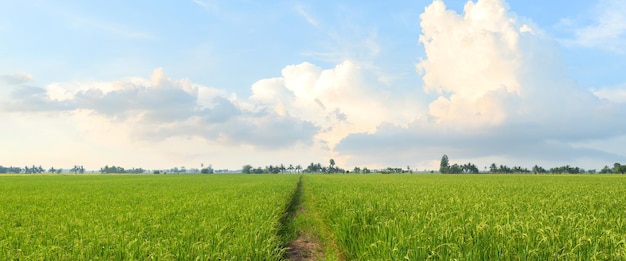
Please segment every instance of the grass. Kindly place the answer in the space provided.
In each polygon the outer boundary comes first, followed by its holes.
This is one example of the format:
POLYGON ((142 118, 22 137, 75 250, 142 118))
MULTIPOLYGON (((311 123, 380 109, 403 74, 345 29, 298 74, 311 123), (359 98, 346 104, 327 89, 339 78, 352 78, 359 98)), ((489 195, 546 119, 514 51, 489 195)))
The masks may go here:
POLYGON ((278 234, 281 218, 297 181, 298 176, 186 175, 153 175, 27 176, 0 177, 0 259, 57 260, 113 259, 117 260, 170 259, 186 260, 247 259, 278 260, 284 255, 284 243, 278 234))

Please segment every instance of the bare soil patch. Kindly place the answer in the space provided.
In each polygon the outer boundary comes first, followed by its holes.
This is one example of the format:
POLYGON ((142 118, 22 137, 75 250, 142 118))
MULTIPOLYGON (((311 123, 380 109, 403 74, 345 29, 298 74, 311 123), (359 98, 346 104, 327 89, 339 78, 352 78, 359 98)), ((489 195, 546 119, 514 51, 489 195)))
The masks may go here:
POLYGON ((320 244, 318 240, 308 235, 300 235, 297 239, 293 241, 289 244, 289 248, 287 252, 287 257, 289 260, 300 261, 319 260, 323 258, 323 251, 320 244))

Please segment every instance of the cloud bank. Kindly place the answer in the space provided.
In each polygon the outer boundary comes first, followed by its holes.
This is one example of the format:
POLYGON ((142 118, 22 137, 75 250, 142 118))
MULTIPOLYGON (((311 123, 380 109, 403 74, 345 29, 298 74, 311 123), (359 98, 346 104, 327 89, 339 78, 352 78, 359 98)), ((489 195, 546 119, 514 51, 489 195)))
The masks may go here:
POLYGON ((225 91, 197 85, 186 79, 180 80, 170 80, 160 68, 155 70, 149 79, 127 79, 111 83, 94 83, 82 85, 69 84, 62 86, 55 84, 47 88, 25 86, 21 86, 12 93, 11 98, 3 104, 3 110, 11 112, 57 112, 70 114, 85 112, 95 117, 103 118, 113 123, 128 126, 134 138, 156 141, 178 136, 191 136, 203 138, 209 143, 226 144, 243 144, 268 148, 279 148, 286 147, 299 143, 311 143, 318 127, 306 120, 301 120, 263 108, 245 109, 234 96, 228 96, 225 91))

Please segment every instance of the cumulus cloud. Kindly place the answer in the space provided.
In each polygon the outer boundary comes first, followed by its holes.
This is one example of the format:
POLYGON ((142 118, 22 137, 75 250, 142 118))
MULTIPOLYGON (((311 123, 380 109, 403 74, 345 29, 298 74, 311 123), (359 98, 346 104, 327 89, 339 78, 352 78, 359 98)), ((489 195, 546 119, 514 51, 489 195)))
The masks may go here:
POLYGON ((506 119, 505 110, 506 103, 500 102, 508 96, 516 96, 520 94, 520 84, 516 74, 521 65, 522 54, 518 48, 521 27, 507 15, 506 7, 498 1, 490 1, 468 2, 465 7, 465 15, 460 15, 447 9, 443 1, 434 1, 421 16, 421 25, 423 34, 419 38, 425 49, 428 58, 417 64, 417 69, 422 72, 425 92, 434 92, 442 95, 430 105, 430 114, 437 122, 463 126, 472 125, 479 126, 500 124, 506 119))
POLYGON ((324 69, 309 63, 288 66, 283 69, 281 77, 259 81, 252 86, 252 94, 249 101, 258 104, 264 107, 273 108, 274 112, 281 115, 290 115, 294 117, 306 119, 321 127, 321 131, 317 135, 317 139, 326 143, 331 148, 349 134, 364 132, 374 132, 377 126, 385 122, 400 124, 408 123, 415 115, 418 107, 408 96, 401 92, 388 90, 383 78, 376 75, 376 69, 351 61, 345 61, 330 69, 324 69))
POLYGON ((524 159, 528 161, 574 164, 576 160, 593 158, 597 160, 622 158, 626 156, 571 145, 579 141, 615 137, 624 134, 624 123, 617 120, 625 116, 625 108, 617 104, 608 104, 578 85, 567 74, 555 41, 530 24, 520 22, 516 15, 510 13, 506 4, 499 0, 482 0, 466 3, 463 15, 448 9, 443 1, 435 0, 421 15, 422 34, 418 39, 425 49, 426 57, 415 66, 424 81, 424 92, 438 95, 429 105, 424 117, 419 117, 408 126, 389 124, 379 126, 375 133, 349 135, 335 149, 343 155, 351 155, 353 164, 364 164, 363 158, 372 163, 382 164, 400 161, 416 162, 425 158, 435 159, 445 153, 455 157, 476 159, 500 157, 515 162, 524 159))

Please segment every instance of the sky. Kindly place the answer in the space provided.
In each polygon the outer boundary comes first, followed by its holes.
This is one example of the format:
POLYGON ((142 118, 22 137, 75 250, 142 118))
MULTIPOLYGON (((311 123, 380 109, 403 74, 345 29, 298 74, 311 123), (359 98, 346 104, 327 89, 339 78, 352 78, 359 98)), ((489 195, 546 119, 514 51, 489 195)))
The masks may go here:
POLYGON ((554 1, 524 0, 303 1, 291 0, 263 1, 246 0, 134 1, 23 1, 0 1, 0 166, 40 165, 64 169, 80 164, 90 171, 108 165, 149 169, 194 168, 211 165, 217 169, 240 169, 243 164, 251 165, 328 163, 332 157, 339 167, 437 169, 442 155, 447 154, 451 163, 475 163, 481 170, 492 163, 531 168, 536 164, 547 168, 568 165, 598 170, 616 162, 626 163, 626 11, 626 0, 554 1))

